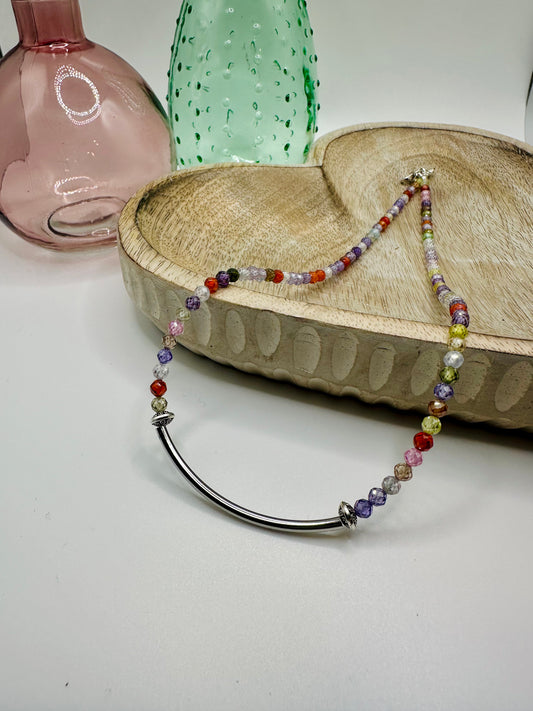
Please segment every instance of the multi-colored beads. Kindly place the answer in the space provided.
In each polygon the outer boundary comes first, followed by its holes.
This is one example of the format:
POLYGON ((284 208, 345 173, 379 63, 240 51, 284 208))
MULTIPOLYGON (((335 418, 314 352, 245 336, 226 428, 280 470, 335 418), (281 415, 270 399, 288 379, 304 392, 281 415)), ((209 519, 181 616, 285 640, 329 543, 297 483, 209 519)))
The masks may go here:
POLYGON ((175 319, 169 322, 167 332, 163 338, 163 346, 157 354, 158 362, 153 370, 154 380, 149 387, 153 396, 151 406, 159 418, 166 412, 167 402, 163 396, 167 389, 165 379, 169 371, 168 364, 172 359, 172 351, 183 332, 192 312, 198 310, 213 294, 239 281, 261 281, 298 286, 317 285, 338 275, 352 266, 382 235, 418 190, 421 198, 421 236, 427 273, 432 290, 451 318, 447 342, 448 346, 439 375, 440 382, 434 386, 434 399, 427 404, 428 415, 422 419, 421 430, 413 436, 413 446, 406 450, 402 461, 394 465, 394 475, 384 476, 380 487, 371 488, 367 499, 358 499, 353 506, 342 502, 339 508, 339 516, 343 525, 354 529, 358 518, 368 518, 376 507, 384 505, 388 496, 397 494, 401 488, 401 483, 409 481, 413 475, 413 468, 422 465, 424 455, 434 447, 434 438, 441 430, 441 420, 448 412, 448 402, 454 395, 453 385, 458 381, 460 369, 464 362, 463 352, 470 319, 466 302, 449 288, 441 270, 435 244, 435 235, 432 213, 431 192, 426 180, 433 172, 422 170, 414 173, 410 178, 411 183, 393 205, 373 226, 361 240, 337 260, 321 268, 303 272, 290 272, 277 269, 252 266, 221 270, 213 277, 209 277, 185 299, 185 306, 178 309, 175 319))

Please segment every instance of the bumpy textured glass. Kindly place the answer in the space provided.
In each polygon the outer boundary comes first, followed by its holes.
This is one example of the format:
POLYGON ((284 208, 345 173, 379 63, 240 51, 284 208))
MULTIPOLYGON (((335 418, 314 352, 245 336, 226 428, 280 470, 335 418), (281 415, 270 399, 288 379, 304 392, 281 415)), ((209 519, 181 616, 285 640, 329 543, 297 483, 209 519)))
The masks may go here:
POLYGON ((316 130, 317 92, 316 56, 305 0, 184 0, 177 23, 169 74, 169 113, 176 144, 178 166, 188 166, 214 162, 237 161, 257 163, 299 163, 304 161, 316 130))
POLYGON ((119 212, 133 192, 144 184, 173 168, 173 145, 164 111, 150 89, 136 71, 118 56, 85 38, 77 0, 12 0, 21 42, 0 61, 0 214, 23 237, 51 248, 72 249, 115 241, 119 212))

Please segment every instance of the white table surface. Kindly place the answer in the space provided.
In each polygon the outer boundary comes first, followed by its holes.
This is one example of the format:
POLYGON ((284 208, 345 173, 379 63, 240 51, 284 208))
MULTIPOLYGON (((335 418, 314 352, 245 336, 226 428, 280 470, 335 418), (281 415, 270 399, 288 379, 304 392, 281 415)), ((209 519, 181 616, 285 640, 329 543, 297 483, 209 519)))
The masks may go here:
MULTIPOLYGON (((210 508, 178 480, 149 423, 148 386, 159 334, 134 308, 123 287, 115 248, 74 255, 53 253, 26 243, 3 226, 0 230, 1 387, 0 566, 0 710, 251 710, 528 710, 533 708, 533 631, 532 614, 533 472, 530 439, 522 434, 447 421, 437 444, 414 479, 351 537, 281 535, 247 526, 210 508)), ((525 98, 533 63, 533 4, 529 1, 400 3, 392 0, 370 3, 316 0, 310 4, 322 83, 320 133, 358 122, 408 120, 474 125, 522 139, 525 98)), ((282 515, 334 515, 340 498, 355 500, 388 473, 417 430, 420 416, 314 393, 240 373, 182 351, 171 374, 171 403, 184 453, 213 484, 246 505, 282 515)), ((178 3, 85 0, 82 4, 87 34, 134 63, 164 100, 166 69, 178 3)), ((0 43, 4 50, 16 40, 8 1, 0 9, 0 43)))

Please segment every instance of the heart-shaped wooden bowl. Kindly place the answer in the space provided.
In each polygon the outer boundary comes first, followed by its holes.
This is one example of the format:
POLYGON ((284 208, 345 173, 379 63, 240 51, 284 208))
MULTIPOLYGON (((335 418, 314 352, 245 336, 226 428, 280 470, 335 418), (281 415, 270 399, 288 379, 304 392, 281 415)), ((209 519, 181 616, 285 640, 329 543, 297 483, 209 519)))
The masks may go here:
MULTIPOLYGON (((447 283, 468 301, 471 317, 467 356, 457 386, 452 411, 466 420, 533 430, 533 249, 533 156, 530 147, 515 140, 469 128, 436 125, 396 124, 358 126, 339 131, 318 140, 307 165, 294 167, 236 164, 222 164, 179 171, 145 186, 127 203, 120 220, 120 257, 126 289, 137 306, 163 330, 196 286, 223 268, 253 265, 300 272, 329 264, 351 248, 402 192, 401 178, 419 166, 436 168, 432 186, 437 248, 447 283)), ((340 277, 303 288, 245 281, 219 292, 194 314, 180 340, 187 348, 239 369, 334 393, 424 411, 432 395, 446 346, 449 317, 431 293, 424 265, 417 204, 414 200, 370 251, 340 277)))

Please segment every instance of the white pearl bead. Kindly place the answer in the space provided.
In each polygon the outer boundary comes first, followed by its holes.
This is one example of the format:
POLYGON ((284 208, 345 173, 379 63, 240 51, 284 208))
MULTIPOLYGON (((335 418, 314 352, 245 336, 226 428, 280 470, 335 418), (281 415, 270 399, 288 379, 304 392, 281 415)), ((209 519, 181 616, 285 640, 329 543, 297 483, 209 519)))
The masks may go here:
POLYGON ((323 271, 324 271, 327 280, 333 276, 333 270, 330 268, 332 267, 326 266, 328 267, 324 267, 323 271))
POLYGON ((450 366, 456 369, 460 368, 464 362, 464 358, 463 354, 457 351, 450 350, 446 353, 443 358, 443 362, 445 366, 450 366))
POLYGON ((199 298, 201 302, 204 302, 208 300, 210 296, 210 292, 207 286, 203 285, 199 286, 195 289, 194 294, 199 298))

